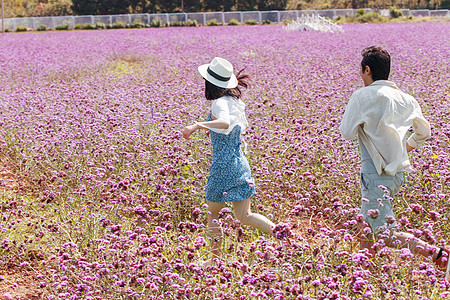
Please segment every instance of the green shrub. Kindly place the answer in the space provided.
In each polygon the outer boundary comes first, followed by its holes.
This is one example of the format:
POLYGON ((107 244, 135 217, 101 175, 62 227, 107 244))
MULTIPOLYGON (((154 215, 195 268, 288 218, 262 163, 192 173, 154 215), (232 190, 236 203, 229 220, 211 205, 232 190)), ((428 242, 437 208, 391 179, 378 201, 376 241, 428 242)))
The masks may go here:
POLYGON ((92 30, 96 29, 96 28, 94 24, 86 23, 87 24, 82 24, 81 28, 84 30, 92 30))
POLYGON ((251 19, 247 20, 245 22, 246 25, 256 25, 258 24, 257 20, 251 19))
POLYGON ((197 27, 198 25, 198 24, 197 20, 192 20, 188 19, 187 24, 187 26, 192 27, 197 27))
POLYGON ((69 24, 60 24, 62 25, 58 25, 54 28, 57 30, 68 30, 69 28, 69 24))
POLYGON ((212 19, 206 22, 208 23, 205 25, 210 26, 217 26, 218 24, 217 20, 216 19, 212 19))
POLYGON ((7 27, 5 27, 4 31, 7 32, 9 32, 9 28, 7 27))
POLYGON ((90 30, 97 29, 95 25, 88 23, 84 24, 76 24, 74 28, 76 30, 90 30))
POLYGON ((157 19, 153 20, 152 20, 150 24, 151 27, 158 27, 156 28, 162 27, 162 23, 161 20, 157 19))
POLYGON ((365 10, 363 9, 358 9, 357 11, 357 15, 361 16, 365 14, 365 10))
POLYGON ((166 25, 166 26, 177 27, 185 26, 194 27, 198 26, 197 20, 192 20, 190 19, 186 21, 188 22, 180 21, 173 21, 167 24, 166 25))
POLYGON ((185 22, 181 21, 171 21, 173 22, 169 22, 167 25, 167 26, 174 27, 178 27, 187 26, 187 24, 185 22))
POLYGON ((395 7, 390 7, 389 11, 390 13, 390 17, 394 19, 397 18, 401 17, 403 16, 403 12, 402 10, 395 7))
POLYGON ((130 24, 130 28, 141 28, 145 27, 145 25, 143 21, 139 20, 135 20, 130 24))
POLYGON ((339 24, 345 23, 348 22, 346 17, 344 16, 337 16, 337 18, 335 20, 336 23, 339 24))
POLYGON ((287 25, 292 23, 293 22, 289 19, 284 19, 283 22, 284 25, 287 25))
POLYGON ((339 16, 336 20, 337 23, 380 23, 388 21, 388 19, 382 16, 377 12, 369 12, 371 13, 366 13, 362 14, 358 13, 352 16, 345 17, 341 17, 339 16))
POLYGON ((22 27, 20 26, 16 28, 16 31, 19 32, 23 32, 27 31, 27 27, 22 27))
POLYGON ((106 29, 112 29, 113 28, 111 24, 107 24, 106 27, 106 29))
POLYGON ((112 26, 113 29, 118 29, 125 28, 127 27, 125 23, 121 21, 118 21, 112 24, 112 26))
POLYGON ((40 24, 42 25, 37 26, 37 31, 46 31, 47 29, 47 28, 44 24, 40 24))
POLYGON ((386 18, 382 16, 377 12, 370 12, 372 13, 367 13, 360 17, 359 20, 360 23, 376 23, 385 22, 386 20, 386 18))
POLYGON ((235 26, 240 24, 238 20, 234 19, 231 19, 228 23, 228 25, 235 26))
POLYGON ((262 21, 262 24, 264 24, 268 25, 272 23, 270 20, 266 19, 262 21))
POLYGON ((98 22, 94 24, 96 30, 97 29, 106 29, 106 27, 105 23, 99 22, 98 22))

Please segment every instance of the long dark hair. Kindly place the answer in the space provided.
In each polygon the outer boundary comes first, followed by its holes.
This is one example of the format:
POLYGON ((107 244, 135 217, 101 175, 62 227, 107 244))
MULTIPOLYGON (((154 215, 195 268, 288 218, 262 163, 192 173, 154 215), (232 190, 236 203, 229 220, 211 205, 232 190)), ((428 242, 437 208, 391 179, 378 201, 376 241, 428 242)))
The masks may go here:
POLYGON ((240 74, 245 70, 243 69, 238 72, 236 76, 238 81, 238 86, 234 88, 222 88, 215 85, 206 80, 205 81, 205 96, 207 100, 214 100, 224 96, 230 96, 236 98, 241 98, 242 92, 239 86, 246 88, 250 87, 249 80, 250 76, 246 74, 240 74))

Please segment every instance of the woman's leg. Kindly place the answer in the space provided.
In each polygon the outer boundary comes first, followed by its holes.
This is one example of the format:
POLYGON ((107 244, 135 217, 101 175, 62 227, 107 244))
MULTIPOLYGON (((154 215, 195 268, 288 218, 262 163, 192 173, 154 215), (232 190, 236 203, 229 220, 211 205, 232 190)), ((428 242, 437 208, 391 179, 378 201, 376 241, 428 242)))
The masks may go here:
POLYGON ((207 200, 208 210, 208 231, 211 241, 211 251, 213 255, 213 258, 220 257, 220 252, 222 240, 222 231, 218 222, 219 213, 224 206, 224 203, 219 203, 211 202, 207 200))
POLYGON ((248 225, 260 230, 266 233, 273 235, 273 231, 272 230, 275 226, 275 224, 267 218, 265 216, 251 212, 250 206, 251 202, 249 197, 248 199, 241 201, 233 201, 233 206, 235 215, 238 220, 244 225, 248 225))

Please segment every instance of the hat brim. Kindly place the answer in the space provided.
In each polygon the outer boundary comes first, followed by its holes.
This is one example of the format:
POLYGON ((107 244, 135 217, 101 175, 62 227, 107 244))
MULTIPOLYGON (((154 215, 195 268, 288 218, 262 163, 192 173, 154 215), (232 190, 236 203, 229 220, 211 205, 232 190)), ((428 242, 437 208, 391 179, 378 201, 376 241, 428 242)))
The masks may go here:
POLYGON ((228 81, 221 81, 211 76, 207 71, 209 64, 205 64, 198 67, 198 70, 201 75, 204 79, 217 86, 223 88, 233 88, 237 87, 238 83, 236 76, 233 73, 228 81))

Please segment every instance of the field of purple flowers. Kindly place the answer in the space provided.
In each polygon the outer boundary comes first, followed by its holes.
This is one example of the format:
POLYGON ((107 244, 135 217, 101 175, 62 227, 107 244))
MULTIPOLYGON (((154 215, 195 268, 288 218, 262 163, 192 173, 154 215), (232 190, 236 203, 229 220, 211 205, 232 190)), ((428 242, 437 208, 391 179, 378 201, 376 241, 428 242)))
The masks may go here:
POLYGON ((415 96, 432 126, 433 138, 423 149, 410 154, 415 169, 394 202, 400 228, 439 246, 450 241, 449 207, 450 199, 450 125, 449 82, 450 22, 418 22, 368 25, 344 25, 345 33, 286 32, 279 26, 214 27, 7 34, 0 37, 0 154, 11 163, 25 185, 18 192, 6 191, 0 194, 0 269, 37 272, 36 279, 44 299, 318 299, 434 299, 450 296, 450 285, 430 261, 413 257, 410 251, 384 248, 381 241, 377 257, 372 258, 359 250, 355 234, 359 201, 359 160, 357 143, 342 140, 338 128, 348 97, 363 84, 358 75, 361 49, 374 44, 385 46, 393 57, 391 77, 403 90, 415 96), (201 266, 209 255, 204 194, 211 152, 210 142, 204 133, 196 133, 189 142, 181 138, 181 130, 187 124, 207 118, 209 104, 203 97, 204 82, 196 70, 198 65, 210 62, 215 55, 227 58, 238 68, 251 75, 251 87, 245 94, 250 127, 245 138, 249 146, 249 158, 258 192, 253 201, 254 210, 271 217, 282 231, 292 231, 291 244, 284 249, 271 237, 238 224, 230 209, 224 209, 221 224, 225 234, 223 260, 214 266, 201 266))

